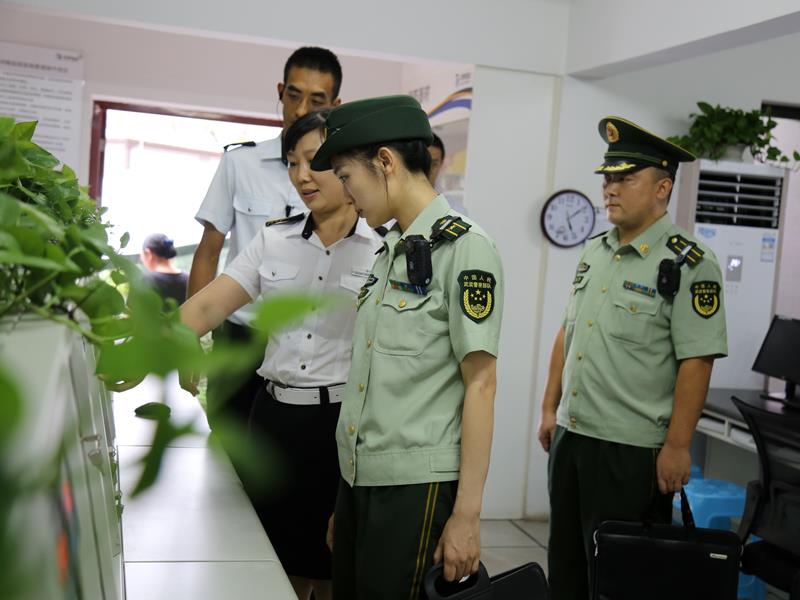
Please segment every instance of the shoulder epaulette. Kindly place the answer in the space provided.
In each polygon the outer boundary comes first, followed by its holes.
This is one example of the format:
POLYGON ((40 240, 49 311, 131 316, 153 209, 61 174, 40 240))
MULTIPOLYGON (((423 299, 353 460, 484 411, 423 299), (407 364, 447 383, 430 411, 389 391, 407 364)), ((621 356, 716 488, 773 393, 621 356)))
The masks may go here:
POLYGON ((294 223, 302 220, 307 216, 303 213, 299 213, 292 216, 270 220, 266 221, 265 226, 268 227, 278 224, 294 223))
POLYGON ((436 242, 440 240, 454 241, 469 231, 471 224, 465 222, 461 217, 445 216, 437 221, 432 227, 431 241, 436 242))
POLYGON ((234 149, 242 147, 255 147, 256 143, 253 141, 244 141, 246 142, 231 143, 224 146, 224 152, 234 149))
POLYGON ((673 234, 668 239, 666 245, 669 249, 677 255, 681 254, 687 246, 692 246, 685 258, 685 261, 691 268, 703 260, 704 253, 695 242, 691 242, 684 237, 678 234, 673 234))

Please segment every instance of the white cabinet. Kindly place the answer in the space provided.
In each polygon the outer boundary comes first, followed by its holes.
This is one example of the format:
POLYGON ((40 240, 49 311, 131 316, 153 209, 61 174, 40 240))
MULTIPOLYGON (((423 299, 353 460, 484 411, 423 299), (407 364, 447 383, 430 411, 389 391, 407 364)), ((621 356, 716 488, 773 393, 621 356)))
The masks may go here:
POLYGON ((10 582, 15 574, 25 580, 25 592, 13 592, 15 600, 42 599, 121 600, 125 598, 116 455, 110 397, 94 376, 93 348, 73 331, 47 321, 25 317, 18 322, 0 321, 0 361, 15 378, 25 399, 22 421, 12 437, 11 446, 0 459, 17 484, 12 494, 12 537, 16 551, 10 564, 3 565, 3 580, 10 582))

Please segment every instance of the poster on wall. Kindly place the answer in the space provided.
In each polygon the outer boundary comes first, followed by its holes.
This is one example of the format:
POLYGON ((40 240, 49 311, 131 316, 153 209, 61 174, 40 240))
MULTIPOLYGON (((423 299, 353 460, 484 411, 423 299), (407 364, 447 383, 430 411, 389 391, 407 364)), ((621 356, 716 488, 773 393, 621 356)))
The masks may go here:
POLYGON ((36 47, 0 42, 0 115, 12 117, 19 121, 39 121, 32 140, 53 154, 64 163, 79 171, 81 116, 81 107, 84 83, 84 64, 82 55, 76 52, 36 47))
POLYGON ((445 148, 445 157, 435 188, 445 195, 455 209, 465 214, 469 214, 465 201, 464 189, 469 121, 472 103, 473 87, 473 67, 469 65, 456 65, 442 66, 420 64, 404 66, 403 74, 403 86, 407 93, 418 100, 428 115, 434 132, 440 137, 445 148))

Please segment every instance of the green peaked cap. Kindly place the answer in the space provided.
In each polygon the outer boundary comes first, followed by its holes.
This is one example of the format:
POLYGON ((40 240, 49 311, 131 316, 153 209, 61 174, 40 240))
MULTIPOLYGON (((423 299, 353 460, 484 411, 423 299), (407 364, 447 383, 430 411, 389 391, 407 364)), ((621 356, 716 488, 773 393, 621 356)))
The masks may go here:
POLYGON ((346 103, 332 109, 326 121, 326 139, 313 158, 311 168, 316 171, 323 171, 331 169, 331 158, 351 148, 369 144, 395 141, 421 139, 429 146, 433 140, 428 116, 413 97, 405 95, 396 95, 366 99, 346 103))
POLYGON ((603 118, 599 123, 598 129, 601 136, 608 145, 604 163, 595 169, 595 173, 607 174, 625 173, 648 167, 656 167, 669 171, 674 177, 680 162, 691 162, 697 158, 685 149, 662 138, 625 119, 613 116, 603 118))

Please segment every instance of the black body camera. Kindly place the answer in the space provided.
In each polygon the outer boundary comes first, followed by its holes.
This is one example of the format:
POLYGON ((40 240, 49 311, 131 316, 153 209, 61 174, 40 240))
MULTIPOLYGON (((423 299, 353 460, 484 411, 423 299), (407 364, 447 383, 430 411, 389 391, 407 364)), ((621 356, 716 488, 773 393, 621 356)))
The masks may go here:
POLYGON ((430 242, 421 235, 411 235, 405 238, 405 248, 407 272, 410 283, 415 285, 426 286, 431 283, 432 275, 431 248, 430 242))

